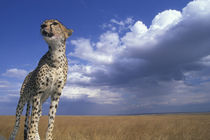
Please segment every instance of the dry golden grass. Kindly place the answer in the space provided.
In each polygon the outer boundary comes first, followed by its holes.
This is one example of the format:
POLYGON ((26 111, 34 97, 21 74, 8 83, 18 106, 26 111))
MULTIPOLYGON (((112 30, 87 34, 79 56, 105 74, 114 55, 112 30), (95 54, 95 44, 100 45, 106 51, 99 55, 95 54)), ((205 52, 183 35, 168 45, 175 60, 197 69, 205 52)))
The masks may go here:
MULTIPOLYGON (((57 140, 205 140, 210 139, 210 114, 181 114, 177 115, 153 115, 131 116, 57 116, 55 121, 54 138, 57 140)), ((14 116, 0 116, 0 135, 8 139, 9 135, 12 130, 14 123, 14 116)), ((47 116, 43 116, 40 121, 39 131, 41 139, 44 139, 45 134, 47 127, 47 116)), ((23 140, 23 125, 24 119, 22 116, 21 121, 21 127, 17 136, 17 140, 23 140)))

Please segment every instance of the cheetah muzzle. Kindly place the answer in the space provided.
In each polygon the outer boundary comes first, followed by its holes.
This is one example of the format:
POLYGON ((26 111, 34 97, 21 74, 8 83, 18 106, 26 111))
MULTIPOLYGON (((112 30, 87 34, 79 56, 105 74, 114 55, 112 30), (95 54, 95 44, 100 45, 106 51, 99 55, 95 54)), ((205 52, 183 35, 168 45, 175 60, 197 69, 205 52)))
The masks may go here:
MULTIPOLYGON (((50 37, 54 36, 55 35, 51 32, 48 32, 44 29, 48 26, 46 24, 42 24, 41 27, 41 32, 43 36, 50 37)), ((57 22, 53 22, 50 26, 51 29, 51 25, 57 25, 58 23, 57 22)))
POLYGON ((53 33, 49 33, 44 30, 43 29, 42 34, 43 36, 50 37, 54 36, 54 34, 53 33))
POLYGON ((42 105, 50 96, 51 100, 50 107, 48 116, 49 116, 48 126, 46 134, 46 140, 52 140, 52 136, 53 136, 52 132, 54 127, 54 121, 56 112, 61 94, 67 79, 68 65, 66 54, 66 39, 72 34, 73 30, 66 28, 62 23, 57 20, 51 19, 52 20, 47 20, 42 23, 40 31, 44 39, 49 46, 49 50, 44 54, 40 60, 36 69, 28 74, 25 79, 22 85, 20 92, 20 96, 18 104, 16 110, 16 118, 15 125, 13 131, 10 136, 9 140, 15 140, 16 134, 17 134, 20 122, 20 117, 22 113, 24 107, 27 103, 25 122, 24 129, 24 140, 40 140, 38 129, 38 125, 40 117, 42 113, 42 105))

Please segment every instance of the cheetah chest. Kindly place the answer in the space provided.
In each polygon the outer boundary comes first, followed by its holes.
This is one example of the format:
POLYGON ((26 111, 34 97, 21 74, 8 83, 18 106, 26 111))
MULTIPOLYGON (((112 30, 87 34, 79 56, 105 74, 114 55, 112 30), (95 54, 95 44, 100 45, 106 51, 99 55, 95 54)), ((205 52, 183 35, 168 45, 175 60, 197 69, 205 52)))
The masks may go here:
POLYGON ((63 69, 58 69, 52 68, 54 69, 50 70, 46 76, 47 77, 46 80, 46 86, 44 92, 44 94, 42 94, 41 101, 41 102, 45 102, 49 97, 50 96, 53 94, 60 92, 61 92, 62 89, 60 88, 64 86, 63 85, 65 75, 63 73, 63 69))

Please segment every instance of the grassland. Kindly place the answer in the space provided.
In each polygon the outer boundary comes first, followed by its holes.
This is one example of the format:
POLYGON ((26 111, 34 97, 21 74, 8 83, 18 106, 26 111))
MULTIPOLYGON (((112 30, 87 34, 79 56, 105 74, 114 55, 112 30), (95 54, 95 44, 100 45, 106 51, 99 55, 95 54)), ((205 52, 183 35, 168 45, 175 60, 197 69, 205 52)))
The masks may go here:
MULTIPOLYGON (((57 116, 55 121, 54 138, 57 140, 206 140, 210 139, 210 114, 177 114, 173 115, 151 115, 129 116, 57 116)), ((12 130, 14 123, 14 116, 0 116, 0 135, 8 139, 9 135, 12 130)), ((47 116, 42 116, 40 122, 39 131, 41 139, 44 139, 45 134, 47 127, 47 116)), ((21 127, 17 136, 17 140, 23 140, 23 128, 24 116, 21 119, 21 127)))

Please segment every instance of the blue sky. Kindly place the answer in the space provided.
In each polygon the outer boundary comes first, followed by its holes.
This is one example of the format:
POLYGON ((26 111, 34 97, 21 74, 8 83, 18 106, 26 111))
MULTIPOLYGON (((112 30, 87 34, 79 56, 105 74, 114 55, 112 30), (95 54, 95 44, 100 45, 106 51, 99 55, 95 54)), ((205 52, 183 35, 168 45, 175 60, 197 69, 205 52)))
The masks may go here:
MULTIPOLYGON (((210 0, 181 0, 177 1, 171 0, 116 0, 112 1, 102 0, 63 0, 59 1, 49 0, 26 1, 28 0, 16 1, 2 0, 0 4, 1 29, 0 42, 0 115, 14 115, 16 106, 19 96, 19 91, 21 84, 28 72, 32 71, 36 66, 40 58, 48 49, 47 45, 40 34, 40 24, 47 19, 58 19, 69 28, 73 29, 74 33, 67 41, 67 53, 69 64, 68 80, 63 92, 58 112, 61 115, 93 115, 116 114, 160 113, 165 112, 194 112, 209 111, 210 101, 210 27, 210 0)), ((49 101, 44 104, 44 113, 47 114, 49 101)))

